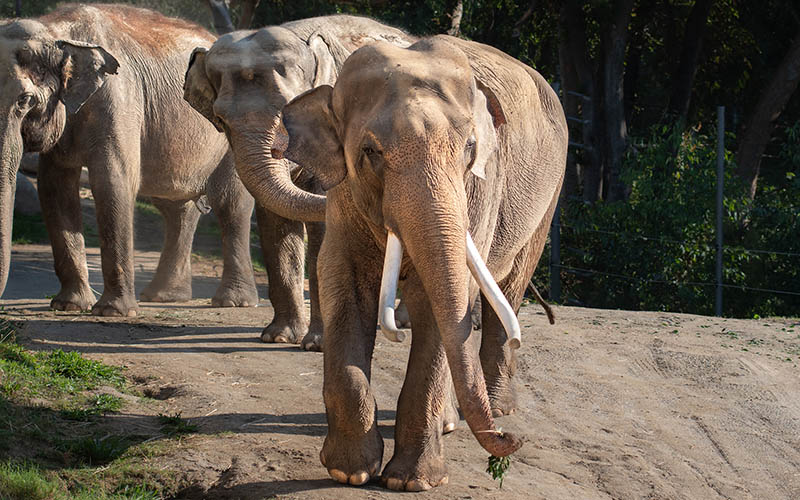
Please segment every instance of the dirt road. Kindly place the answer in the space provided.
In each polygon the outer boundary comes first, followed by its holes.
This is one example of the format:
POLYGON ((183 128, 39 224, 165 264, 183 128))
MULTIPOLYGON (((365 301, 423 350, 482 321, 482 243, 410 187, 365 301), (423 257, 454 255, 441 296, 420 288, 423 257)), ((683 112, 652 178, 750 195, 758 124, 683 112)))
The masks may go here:
MULTIPOLYGON (((632 312, 556 307, 557 323, 551 327, 537 305, 522 308, 523 343, 519 353, 519 412, 499 420, 501 427, 526 436, 527 444, 515 455, 502 491, 485 472, 487 456, 463 424, 444 440, 451 483, 419 496, 428 499, 596 499, 715 499, 797 499, 800 491, 800 319, 736 320, 653 312, 632 312)), ((46 295, 58 291, 47 246, 15 246, 10 281, 2 302, 9 316, 26 322, 20 339, 32 349, 77 349, 92 358, 127 367, 126 373, 153 402, 132 399, 114 419, 121 429, 147 428, 157 412, 179 413, 199 426, 200 433, 183 440, 177 451, 153 459, 192 486, 181 494, 183 498, 400 498, 374 484, 363 488, 340 487, 329 479, 317 456, 327 429, 321 395, 322 356, 293 347, 258 343, 258 334, 273 314, 266 300, 256 309, 219 309, 208 307, 221 268, 211 260, 195 264, 195 300, 187 304, 143 304, 138 317, 126 321, 48 311, 46 295)), ((402 383, 409 344, 392 344, 379 336, 374 358, 373 383, 379 407, 379 427, 386 441, 384 463, 391 457, 395 403, 402 383)), ((137 252, 137 291, 145 285, 158 260, 155 252, 137 252)), ((90 251, 91 283, 101 290, 98 250, 90 251)))

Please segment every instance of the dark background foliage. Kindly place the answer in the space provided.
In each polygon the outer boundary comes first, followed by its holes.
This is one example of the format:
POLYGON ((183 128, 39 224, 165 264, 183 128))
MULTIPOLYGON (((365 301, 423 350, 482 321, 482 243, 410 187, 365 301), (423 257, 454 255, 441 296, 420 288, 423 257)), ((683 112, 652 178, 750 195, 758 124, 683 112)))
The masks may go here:
MULTIPOLYGON (((795 91, 800 77, 800 6, 793 0, 439 0, 398 1, 378 0, 132 0, 128 2, 187 18, 214 30, 210 7, 214 3, 226 10, 234 27, 255 27, 318 15, 346 13, 370 16, 420 35, 451 33, 495 46, 539 70, 560 92, 570 121, 571 147, 561 206, 563 302, 590 306, 714 313, 715 216, 716 107, 726 106, 724 314, 736 316, 800 315, 800 295, 774 292, 800 292, 800 94, 795 91)), ((20 0, 23 16, 36 16, 55 7, 56 1, 20 0)), ((550 270, 546 254, 533 280, 546 292, 550 270)), ((0 15, 13 17, 15 0, 4 1, 0 15)))

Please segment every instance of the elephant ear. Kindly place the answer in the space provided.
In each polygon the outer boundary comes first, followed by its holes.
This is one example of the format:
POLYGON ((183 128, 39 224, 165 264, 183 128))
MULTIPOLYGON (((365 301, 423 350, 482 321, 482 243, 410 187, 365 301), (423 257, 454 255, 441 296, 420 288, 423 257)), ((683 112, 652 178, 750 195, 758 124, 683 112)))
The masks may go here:
POLYGON ((69 114, 77 113, 83 105, 105 82, 108 74, 116 74, 119 67, 118 61, 102 47, 81 42, 74 41, 58 40, 55 45, 63 52, 63 57, 61 69, 61 85, 60 98, 69 114))
POLYGON ((314 56, 316 64, 316 70, 313 82, 313 87, 317 87, 324 84, 333 85, 336 79, 336 73, 335 62, 329 46, 323 37, 318 34, 314 34, 308 42, 309 47, 314 56))
POLYGON ((321 183, 324 190, 328 190, 342 182, 346 174, 346 169, 342 143, 337 132, 336 121, 331 105, 332 87, 328 85, 323 85, 304 93, 294 99, 284 107, 282 115, 283 125, 288 136, 288 145, 284 151, 279 153, 304 168, 308 168, 321 183))
POLYGON ((493 91, 486 86, 476 78, 475 82, 477 90, 474 94, 473 107, 473 118, 475 126, 476 149, 470 169, 473 174, 482 179, 486 178, 485 166, 498 147, 497 136, 496 132, 502 124, 506 123, 506 118, 499 101, 493 91))
POLYGON ((216 99, 216 93, 210 81, 207 76, 206 69, 205 60, 208 50, 202 47, 196 47, 192 53, 189 60, 189 64, 185 75, 184 86, 184 99, 197 111, 212 123, 221 132, 223 131, 213 110, 213 105, 216 99))

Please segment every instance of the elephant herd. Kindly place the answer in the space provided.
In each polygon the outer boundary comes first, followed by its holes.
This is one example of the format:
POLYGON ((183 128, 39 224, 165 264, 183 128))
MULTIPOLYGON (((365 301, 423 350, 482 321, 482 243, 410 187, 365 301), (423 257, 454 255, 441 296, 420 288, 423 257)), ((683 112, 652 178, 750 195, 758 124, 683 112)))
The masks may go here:
POLYGON ((191 242, 206 197, 222 227, 224 270, 212 306, 254 306, 258 300, 249 250, 250 217, 255 207, 275 315, 260 337, 265 342, 300 342, 306 350, 324 350, 323 395, 329 428, 319 458, 334 480, 358 486, 378 477, 390 489, 418 491, 447 482, 442 436, 459 421, 458 407, 478 442, 491 454, 505 457, 522 446, 519 438, 495 429, 494 418, 515 411, 513 380, 520 334, 516 314, 543 249, 563 178, 568 130, 557 95, 536 71, 492 47, 447 36, 419 39, 369 19, 349 16, 319 17, 216 37, 196 25, 141 9, 119 5, 70 5, 36 19, 12 20, 0 26, 0 291, 9 275, 15 177, 23 152, 39 152, 38 192, 61 287, 50 307, 116 317, 136 315, 133 256, 133 215, 136 196, 150 197, 166 221, 165 242, 154 278, 139 294, 144 301, 184 301, 191 298, 191 242), (369 377, 377 327, 394 341, 404 338, 394 319, 395 294, 399 287, 411 321, 410 360, 397 406, 394 455, 382 469, 383 449, 369 377), (80 209, 79 177, 85 165, 97 210, 104 287, 99 300, 89 287, 80 209), (312 307, 309 319, 303 303, 304 234, 308 235, 308 262, 312 307), (474 330, 470 317, 480 296, 482 330, 474 330))

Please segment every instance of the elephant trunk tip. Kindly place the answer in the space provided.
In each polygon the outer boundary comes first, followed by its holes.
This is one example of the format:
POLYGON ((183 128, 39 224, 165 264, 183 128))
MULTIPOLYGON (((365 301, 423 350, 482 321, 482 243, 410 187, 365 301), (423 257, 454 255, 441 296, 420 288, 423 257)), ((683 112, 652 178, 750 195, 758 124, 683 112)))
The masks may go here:
POLYGON ((519 438, 514 434, 497 430, 487 430, 485 431, 478 431, 474 433, 482 447, 494 456, 499 457, 509 456, 521 448, 523 444, 523 440, 519 438))

